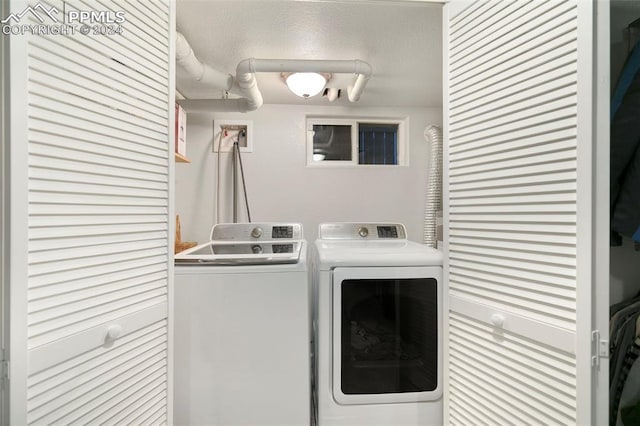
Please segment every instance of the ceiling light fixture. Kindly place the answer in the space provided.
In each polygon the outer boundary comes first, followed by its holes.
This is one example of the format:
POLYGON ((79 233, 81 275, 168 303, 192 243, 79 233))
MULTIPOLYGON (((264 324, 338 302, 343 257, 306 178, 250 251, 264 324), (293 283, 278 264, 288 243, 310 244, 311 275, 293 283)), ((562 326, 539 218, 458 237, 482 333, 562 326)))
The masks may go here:
POLYGON ((298 72, 294 73, 285 73, 282 75, 290 91, 300 97, 307 98, 315 96, 321 92, 325 86, 330 76, 325 74, 310 72, 298 72))

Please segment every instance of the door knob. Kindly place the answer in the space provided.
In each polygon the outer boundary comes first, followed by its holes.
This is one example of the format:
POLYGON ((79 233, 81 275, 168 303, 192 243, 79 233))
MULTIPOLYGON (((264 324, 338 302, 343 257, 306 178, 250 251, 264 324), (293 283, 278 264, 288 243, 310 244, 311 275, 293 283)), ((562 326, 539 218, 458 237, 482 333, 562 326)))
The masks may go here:
POLYGON ((106 340, 114 340, 118 338, 121 334, 122 332, 122 328, 120 325, 116 324, 108 327, 106 336, 106 340))
POLYGON ((495 313, 491 315, 490 320, 491 324, 496 327, 501 328, 504 326, 505 319, 504 315, 497 313, 495 313))

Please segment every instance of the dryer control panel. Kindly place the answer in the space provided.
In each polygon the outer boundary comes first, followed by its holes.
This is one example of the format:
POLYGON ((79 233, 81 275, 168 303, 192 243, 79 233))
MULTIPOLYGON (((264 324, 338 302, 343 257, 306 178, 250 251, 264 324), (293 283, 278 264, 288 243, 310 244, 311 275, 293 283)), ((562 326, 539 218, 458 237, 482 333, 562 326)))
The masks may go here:
POLYGON ((403 224, 391 223, 326 223, 319 226, 319 238, 326 240, 395 240, 406 239, 406 230, 403 224))

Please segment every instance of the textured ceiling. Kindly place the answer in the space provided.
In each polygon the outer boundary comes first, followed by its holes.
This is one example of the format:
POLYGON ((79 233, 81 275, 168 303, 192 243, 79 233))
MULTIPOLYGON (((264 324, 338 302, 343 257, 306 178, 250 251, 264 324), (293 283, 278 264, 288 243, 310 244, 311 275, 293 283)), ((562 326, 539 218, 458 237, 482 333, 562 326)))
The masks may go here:
MULTIPOLYGON (((238 62, 249 57, 265 59, 308 59, 345 60, 358 59, 368 62, 372 66, 373 74, 357 105, 362 106, 410 106, 437 107, 442 105, 442 28, 441 5, 402 1, 366 1, 218 0, 177 0, 177 28, 186 38, 201 61, 222 72, 234 74, 238 62)), ((290 93, 277 73, 257 73, 259 86, 266 104, 300 104, 347 105, 346 93, 333 103, 320 96, 305 100, 290 93)), ((191 99, 218 98, 222 96, 221 90, 206 87, 185 77, 178 66, 177 88, 184 96, 191 99)), ((341 74, 334 77, 334 84, 346 86, 353 76, 341 74)))

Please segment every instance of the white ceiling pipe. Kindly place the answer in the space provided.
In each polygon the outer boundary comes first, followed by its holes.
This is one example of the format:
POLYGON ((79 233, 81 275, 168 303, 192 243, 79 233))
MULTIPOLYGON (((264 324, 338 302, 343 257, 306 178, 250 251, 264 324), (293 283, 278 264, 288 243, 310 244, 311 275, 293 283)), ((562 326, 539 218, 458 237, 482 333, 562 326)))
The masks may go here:
POLYGON ((371 67, 368 63, 361 61, 357 61, 356 66, 356 70, 355 72, 357 75, 356 79, 353 85, 349 86, 347 91, 349 102, 354 102, 358 101, 372 73, 371 67))
POLYGON ((225 112, 248 112, 256 109, 252 103, 251 105, 248 99, 243 98, 237 99, 203 99, 179 100, 177 101, 187 113, 225 112))
POLYGON ((350 73, 371 75, 371 69, 370 65, 363 61, 357 60, 293 60, 248 58, 240 62, 236 69, 237 75, 246 73, 267 72, 308 72, 331 73, 350 73))
MULTIPOLYGON (((309 72, 332 73, 356 73, 356 79, 353 85, 348 88, 348 97, 351 102, 357 101, 365 87, 372 73, 371 67, 368 63, 358 60, 280 60, 248 58, 239 63, 236 70, 236 78, 216 70, 198 60, 188 42, 181 33, 177 33, 176 40, 176 60, 194 79, 208 85, 226 90, 232 93, 242 95, 244 99, 209 99, 183 100, 179 102, 187 112, 228 111, 246 112, 258 109, 263 103, 262 95, 257 85, 256 72, 309 72)), ((332 101, 337 98, 338 92, 336 88, 335 92, 330 91, 328 96, 332 101)))
POLYGON ((349 86, 347 91, 349 102, 355 102, 359 100, 361 94, 370 77, 363 74, 358 74, 354 84, 349 86))
POLYGON ((245 79, 241 88, 232 75, 220 72, 199 61, 185 37, 179 31, 176 35, 176 62, 194 79, 204 84, 225 90, 229 92, 246 96, 249 95, 247 99, 209 99, 181 100, 177 102, 188 112, 246 112, 255 110, 262 105, 262 95, 257 89, 257 84, 253 75, 245 79))
POLYGON ((327 98, 330 102, 334 102, 338 97, 339 91, 339 89, 331 87, 333 88, 327 88, 327 98))
POLYGON ((250 108, 250 111, 258 109, 263 103, 263 98, 257 84, 257 80, 254 73, 244 73, 242 74, 237 74, 235 82, 240 90, 240 94, 245 97, 247 101, 250 108))
POLYGON ((185 37, 177 31, 176 36, 176 61, 191 77, 200 82, 208 85, 229 91, 232 89, 233 81, 233 76, 216 70, 209 66, 199 61, 185 37))
MULTIPOLYGON (((307 72, 330 73, 353 73, 357 75, 356 79, 353 85, 348 88, 348 97, 351 102, 358 101, 372 73, 372 67, 367 63, 360 60, 288 60, 248 58, 240 62, 236 69, 236 77, 241 87, 240 79, 248 79, 248 76, 252 76, 257 72, 307 72)), ((244 94, 252 96, 249 92, 244 94)), ((256 88, 256 92, 261 93, 256 88)), ((260 95, 260 105, 262 100, 260 95)))

